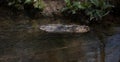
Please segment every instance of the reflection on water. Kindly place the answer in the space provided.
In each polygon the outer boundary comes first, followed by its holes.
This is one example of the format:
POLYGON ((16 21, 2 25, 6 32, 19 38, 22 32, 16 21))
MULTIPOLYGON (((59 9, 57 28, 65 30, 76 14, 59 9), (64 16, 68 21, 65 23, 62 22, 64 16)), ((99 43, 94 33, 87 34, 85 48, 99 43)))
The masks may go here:
POLYGON ((106 53, 106 62, 120 62, 120 34, 116 34, 114 35, 109 37, 107 42, 106 53))
MULTIPOLYGON (((0 26, 0 62, 100 62, 99 47, 99 43, 97 37, 95 37, 92 33, 78 34, 58 34, 46 33, 41 31, 37 28, 34 29, 34 26, 28 22, 23 22, 17 21, 19 22, 11 21, 1 21, 0 26)), ((117 53, 113 53, 113 55, 114 58, 114 54, 119 54, 117 53)), ((38 24, 42 24, 42 21, 41 23, 37 22, 38 24)), ((36 24, 37 23, 35 21, 34 24, 36 24)), ((118 51, 116 50, 116 52, 120 52, 118 51)), ((109 58, 108 56, 107 61, 109 58)), ((46 23, 48 22, 49 24, 48 20, 46 23)), ((117 56, 118 58, 120 57, 118 56, 117 56)), ((39 25, 35 25, 37 26, 39 25)), ((120 48, 119 46, 118 48, 120 48)), ((109 62, 108 60, 107 62, 109 62)))

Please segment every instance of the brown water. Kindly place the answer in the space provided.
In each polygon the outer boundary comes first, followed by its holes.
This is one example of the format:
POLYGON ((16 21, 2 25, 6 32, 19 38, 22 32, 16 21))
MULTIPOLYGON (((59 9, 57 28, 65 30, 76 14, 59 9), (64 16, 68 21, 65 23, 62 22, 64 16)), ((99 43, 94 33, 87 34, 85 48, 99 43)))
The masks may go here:
MULTIPOLYGON (((91 32, 82 34, 68 34, 62 33, 64 34, 59 34, 47 33, 39 30, 39 25, 44 24, 53 23, 53 22, 47 20, 50 20, 48 19, 40 19, 36 21, 33 21, 29 22, 29 20, 24 20, 24 19, 21 21, 22 20, 18 21, 8 20, 4 21, 0 21, 0 62, 99 62, 103 61, 100 58, 100 50, 99 45, 100 43, 97 37, 93 34, 91 32)), ((60 23, 59 21, 55 21, 54 23, 59 23, 60 23)), ((107 56, 106 62, 108 62, 107 60, 109 59, 107 56)), ((117 51, 117 54, 119 54, 119 51, 117 51)), ((119 58, 120 56, 116 56, 119 58)))

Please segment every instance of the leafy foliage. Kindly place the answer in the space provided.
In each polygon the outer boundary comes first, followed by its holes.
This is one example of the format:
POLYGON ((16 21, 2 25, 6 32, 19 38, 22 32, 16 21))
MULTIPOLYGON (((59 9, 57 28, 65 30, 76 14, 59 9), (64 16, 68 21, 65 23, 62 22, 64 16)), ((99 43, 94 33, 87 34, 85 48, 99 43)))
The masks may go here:
POLYGON ((12 16, 13 15, 19 15, 20 13, 24 13, 23 14, 31 19, 35 18, 36 16, 37 18, 37 14, 40 14, 43 10, 45 6, 44 2, 42 1, 44 0, 5 0, 4 6, 8 6, 6 7, 10 8, 12 16))
POLYGON ((110 5, 108 1, 102 0, 86 0, 83 2, 77 1, 73 1, 73 2, 70 0, 65 0, 66 4, 65 9, 64 7, 62 11, 65 12, 63 11, 68 11, 69 13, 76 14, 80 12, 80 10, 83 10, 85 15, 89 16, 89 21, 93 20, 93 19, 97 20, 102 19, 102 17, 106 16, 110 11, 110 8, 115 7, 112 5, 110 5))
POLYGON ((66 4, 66 7, 61 10, 64 11, 70 10, 67 12, 74 14, 81 8, 81 9, 85 9, 84 8, 81 4, 81 2, 77 1, 71 2, 71 0, 65 0, 66 4))
POLYGON ((102 17, 106 16, 110 11, 109 9, 113 7, 113 5, 110 5, 108 2, 105 2, 104 0, 90 0, 91 3, 92 3, 93 6, 91 7, 86 9, 86 14, 90 16, 90 20, 96 19, 96 20, 102 19, 102 17), (94 7, 93 7, 94 6, 94 7))
POLYGON ((24 9, 24 5, 27 4, 33 4, 34 8, 43 9, 45 6, 43 1, 41 0, 8 0, 8 5, 10 6, 14 6, 19 9, 24 9))

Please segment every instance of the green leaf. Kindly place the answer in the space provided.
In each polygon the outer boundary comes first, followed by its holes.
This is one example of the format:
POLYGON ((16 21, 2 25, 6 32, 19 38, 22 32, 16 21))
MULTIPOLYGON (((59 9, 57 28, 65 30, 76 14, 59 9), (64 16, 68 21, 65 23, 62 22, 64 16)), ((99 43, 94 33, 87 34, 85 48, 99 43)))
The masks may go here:
POLYGON ((74 10, 72 10, 72 14, 75 14, 77 12, 74 10))
POLYGON ((109 14, 110 12, 111 11, 108 11, 102 15, 105 16, 109 14))
POLYGON ((103 14, 104 13, 100 10, 96 10, 96 16, 100 18, 102 18, 103 14))
POLYGON ((105 5, 101 8, 105 9, 112 8, 115 6, 108 4, 103 4, 105 5))
POLYGON ((25 3, 31 3, 33 1, 31 0, 25 0, 25 3))
POLYGON ((81 4, 81 2, 73 2, 73 7, 76 9, 84 9, 84 8, 81 4))
POLYGON ((93 5, 89 2, 84 2, 80 4, 85 8, 83 9, 87 9, 91 7, 93 5))
POLYGON ((99 0, 99 7, 103 7, 105 3, 106 4, 107 3, 103 0, 99 0))
POLYGON ((80 2, 73 2, 73 6, 79 6, 80 4, 80 2))
POLYGON ((71 1, 69 0, 63 0, 67 3, 71 1))
POLYGON ((36 8, 43 9, 45 6, 43 1, 41 0, 37 0, 34 4, 35 9, 36 8))
POLYGON ((61 10, 63 12, 69 9, 69 8, 66 7, 61 10))
POLYGON ((84 3, 79 3, 81 4, 77 7, 80 9, 86 9, 86 7, 84 3))
POLYGON ((94 5, 98 7, 99 5, 99 0, 90 0, 90 2, 94 4, 94 5))
POLYGON ((13 2, 9 2, 8 5, 10 6, 16 3, 15 2, 14 0, 13 2))
POLYGON ((67 6, 70 7, 71 5, 71 4, 70 0, 64 0, 67 6))

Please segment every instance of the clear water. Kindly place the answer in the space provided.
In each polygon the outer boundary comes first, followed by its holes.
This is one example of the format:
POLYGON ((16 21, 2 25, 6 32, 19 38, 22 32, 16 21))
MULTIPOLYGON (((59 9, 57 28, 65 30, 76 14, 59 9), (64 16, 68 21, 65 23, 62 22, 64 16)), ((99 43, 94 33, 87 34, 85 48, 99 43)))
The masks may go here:
MULTIPOLYGON (((55 33, 57 34, 43 32, 38 29, 38 24, 40 24, 45 23, 43 22, 39 22, 39 20, 37 23, 33 22, 33 24, 30 23, 26 21, 12 21, 8 20, 10 21, 0 21, 0 62, 99 62, 101 61, 100 56, 99 40, 98 39, 95 35, 91 33, 77 34, 64 34, 66 33, 60 34, 55 33)), ((105 56, 106 62, 119 62, 120 58, 120 34, 118 33, 109 37, 108 37, 105 50, 106 54, 106 58, 105 56)), ((44 20, 46 24, 47 23, 49 23, 49 21, 44 20)), ((55 22, 58 23, 60 22, 55 22)))

